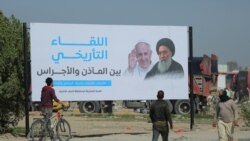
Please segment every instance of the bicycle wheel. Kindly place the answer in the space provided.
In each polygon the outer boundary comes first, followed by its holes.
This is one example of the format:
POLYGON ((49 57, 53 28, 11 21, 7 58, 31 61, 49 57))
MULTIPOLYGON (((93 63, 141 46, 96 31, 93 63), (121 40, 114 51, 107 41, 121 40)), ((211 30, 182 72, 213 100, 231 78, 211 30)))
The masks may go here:
POLYGON ((69 122, 64 119, 60 119, 56 126, 56 128, 57 138, 61 141, 67 141, 71 139, 71 128, 69 122))
POLYGON ((30 131, 30 136, 32 140, 33 141, 44 141, 44 131, 45 133, 44 129, 45 131, 44 125, 44 121, 41 119, 37 119, 39 120, 34 121, 31 126, 30 131))

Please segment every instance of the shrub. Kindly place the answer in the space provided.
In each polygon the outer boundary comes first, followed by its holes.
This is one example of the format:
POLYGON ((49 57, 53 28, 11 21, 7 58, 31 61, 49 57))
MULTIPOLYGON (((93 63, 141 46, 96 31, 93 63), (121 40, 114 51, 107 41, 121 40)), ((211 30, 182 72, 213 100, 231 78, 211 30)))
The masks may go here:
POLYGON ((246 126, 250 126, 250 101, 245 101, 247 102, 243 102, 241 105, 241 115, 246 125, 246 126))

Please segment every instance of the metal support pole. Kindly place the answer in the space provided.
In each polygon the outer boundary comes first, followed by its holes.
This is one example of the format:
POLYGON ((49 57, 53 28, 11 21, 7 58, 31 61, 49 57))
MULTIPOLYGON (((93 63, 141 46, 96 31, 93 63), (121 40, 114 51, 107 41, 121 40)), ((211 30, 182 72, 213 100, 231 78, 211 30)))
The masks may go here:
POLYGON ((193 129, 194 121, 194 100, 193 85, 193 69, 192 71, 193 67, 193 44, 192 40, 193 42, 192 31, 192 27, 189 27, 189 32, 188 30, 189 34, 189 76, 190 82, 189 80, 190 84, 189 83, 190 91, 190 104, 191 108, 190 115, 190 127, 191 131, 193 129))
POLYGON ((27 69, 28 64, 27 63, 27 27, 26 23, 23 23, 23 47, 24 51, 23 49, 24 53, 23 51, 24 55, 24 80, 25 96, 25 122, 26 136, 28 135, 29 131, 29 106, 28 101, 29 103, 28 88, 27 69))

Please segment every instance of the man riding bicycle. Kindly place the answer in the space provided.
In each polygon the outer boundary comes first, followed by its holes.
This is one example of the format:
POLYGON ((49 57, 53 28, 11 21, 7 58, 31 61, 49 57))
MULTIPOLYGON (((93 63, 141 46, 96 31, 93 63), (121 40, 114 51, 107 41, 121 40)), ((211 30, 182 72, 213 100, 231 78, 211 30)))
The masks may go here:
MULTIPOLYGON (((49 77, 45 81, 47 85, 42 88, 41 95, 41 106, 42 112, 45 116, 46 114, 46 120, 47 118, 49 120, 48 123, 48 127, 50 127, 51 124, 50 120, 49 119, 52 115, 53 109, 53 100, 61 104, 66 107, 66 105, 60 101, 57 97, 55 93, 55 91, 53 87, 53 79, 49 77)), ((53 132, 51 131, 51 135, 50 133, 51 138, 53 138, 53 132)), ((50 131, 51 129, 49 128, 50 131)))

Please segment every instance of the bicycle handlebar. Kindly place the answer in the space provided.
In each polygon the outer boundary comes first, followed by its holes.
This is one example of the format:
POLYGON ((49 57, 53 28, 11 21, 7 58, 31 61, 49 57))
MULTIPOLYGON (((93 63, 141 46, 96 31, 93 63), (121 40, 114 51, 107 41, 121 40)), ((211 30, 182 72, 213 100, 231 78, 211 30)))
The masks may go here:
POLYGON ((69 103, 63 102, 59 102, 61 103, 57 103, 53 105, 53 111, 56 111, 61 110, 61 109, 66 111, 70 106, 69 107, 69 103))

